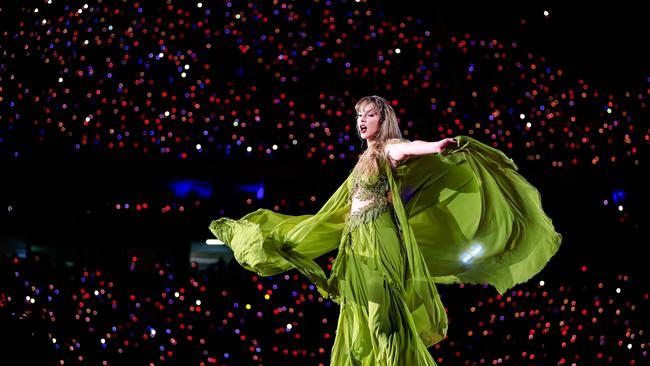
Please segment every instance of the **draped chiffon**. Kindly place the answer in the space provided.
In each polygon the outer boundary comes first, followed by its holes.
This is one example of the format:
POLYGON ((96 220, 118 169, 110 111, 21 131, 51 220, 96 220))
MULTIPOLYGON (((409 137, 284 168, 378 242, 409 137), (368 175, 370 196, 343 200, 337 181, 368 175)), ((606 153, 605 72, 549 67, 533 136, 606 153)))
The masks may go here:
POLYGON ((559 248, 561 237, 544 211, 538 190, 519 174, 515 163, 502 152, 466 136, 457 136, 458 145, 439 154, 409 158, 394 170, 387 162, 380 164, 392 193, 392 205, 376 219, 350 230, 347 223, 350 210, 349 176, 316 214, 297 216, 285 215, 264 209, 257 210, 237 220, 221 218, 211 223, 210 230, 231 248, 237 261, 244 267, 261 275, 268 276, 295 269, 309 278, 323 295, 339 303, 341 311, 332 356, 332 365, 400 365, 409 364, 436 365, 426 349, 446 337, 447 319, 435 283, 490 284, 500 293, 530 279, 542 270, 559 248), (338 253, 329 276, 314 260, 338 247, 338 253))

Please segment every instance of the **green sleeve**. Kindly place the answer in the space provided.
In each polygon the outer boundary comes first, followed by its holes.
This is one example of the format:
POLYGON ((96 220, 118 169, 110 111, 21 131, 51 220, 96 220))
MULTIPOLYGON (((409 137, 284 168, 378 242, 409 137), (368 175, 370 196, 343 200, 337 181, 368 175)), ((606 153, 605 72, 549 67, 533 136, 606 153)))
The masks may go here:
POLYGON ((466 136, 457 136, 458 146, 447 149, 441 154, 429 155, 408 160, 394 172, 396 184, 404 209, 404 217, 435 281, 441 283, 462 282, 476 284, 491 284, 501 294, 519 283, 527 281, 540 271, 557 251, 561 242, 561 235, 556 232, 550 219, 543 210, 539 191, 519 174, 513 161, 500 151, 466 136))
POLYGON ((314 259, 338 248, 345 222, 346 215, 349 210, 349 195, 346 180, 315 215, 294 216, 281 214, 265 209, 260 209, 246 215, 240 219, 221 218, 212 222, 209 227, 213 234, 231 248, 237 261, 245 268, 264 276, 269 276, 296 269, 309 278, 318 288, 321 293, 326 294, 327 278, 324 272, 314 259))

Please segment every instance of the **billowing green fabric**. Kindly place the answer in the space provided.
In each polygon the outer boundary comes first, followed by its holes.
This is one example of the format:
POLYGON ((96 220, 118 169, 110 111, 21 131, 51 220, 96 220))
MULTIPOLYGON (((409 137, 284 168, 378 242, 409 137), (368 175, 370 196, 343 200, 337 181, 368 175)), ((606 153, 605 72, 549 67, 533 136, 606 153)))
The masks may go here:
POLYGON ((212 222, 209 228, 216 237, 228 245, 233 251, 236 260, 245 268, 264 276, 269 276, 296 269, 309 278, 324 296, 328 296, 327 276, 314 259, 337 248, 340 240, 350 206, 347 179, 329 199, 317 214, 296 216, 284 215, 265 209, 260 209, 246 215, 239 220, 233 220, 229 218, 221 218, 212 222))
MULTIPOLYGON (((526 281, 539 272, 557 251, 561 242, 561 235, 555 231, 551 221, 543 210, 539 193, 526 179, 516 172, 517 168, 514 162, 501 152, 471 138, 460 136, 457 148, 448 149, 442 154, 422 157, 401 166, 395 171, 394 190, 398 189, 401 193, 405 214, 418 246, 435 281, 441 283, 461 282, 475 284, 491 284, 501 294, 515 285, 526 281)), ((398 212, 400 204, 396 201, 395 205, 398 212)))
POLYGON ((308 277, 322 293, 340 304, 341 311, 332 358, 332 365, 363 364, 412 364, 435 365, 426 348, 444 339, 448 321, 434 283, 492 284, 500 294, 537 274, 558 250, 561 238, 542 209, 538 191, 516 172, 516 165, 501 152, 466 136, 457 136, 458 145, 439 154, 410 158, 393 170, 387 161, 380 164, 392 194, 392 206, 372 220, 351 228, 347 221, 351 206, 350 193, 351 176, 346 180, 315 215, 289 216, 262 209, 249 214, 238 220, 223 218, 213 221, 210 227, 215 236, 231 247, 238 262, 248 269, 266 276, 296 269, 308 277), (329 278, 314 259, 338 248, 338 253, 329 278))

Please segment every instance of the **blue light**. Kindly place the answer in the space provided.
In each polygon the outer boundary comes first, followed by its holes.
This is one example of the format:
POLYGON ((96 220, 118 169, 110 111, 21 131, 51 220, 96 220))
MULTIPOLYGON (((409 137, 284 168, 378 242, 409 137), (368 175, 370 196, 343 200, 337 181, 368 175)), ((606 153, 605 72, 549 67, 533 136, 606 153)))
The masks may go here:
POLYGON ((470 247, 470 249, 461 255, 460 260, 465 264, 467 264, 471 262, 482 253, 484 249, 482 245, 480 244, 475 244, 470 247))
POLYGON ((179 180, 173 181, 167 184, 167 187, 173 191, 176 197, 186 198, 192 193, 196 194, 199 198, 208 198, 212 197, 213 193, 213 187, 209 182, 197 180, 191 180, 188 179, 184 180, 179 180))
POLYGON ((622 190, 612 191, 612 199, 613 203, 617 205, 624 202, 625 200, 626 195, 627 195, 625 191, 622 190))
POLYGON ((251 193, 255 193, 257 199, 263 199, 265 194, 264 185, 263 183, 253 183, 255 184, 241 185, 236 188, 240 191, 251 193))

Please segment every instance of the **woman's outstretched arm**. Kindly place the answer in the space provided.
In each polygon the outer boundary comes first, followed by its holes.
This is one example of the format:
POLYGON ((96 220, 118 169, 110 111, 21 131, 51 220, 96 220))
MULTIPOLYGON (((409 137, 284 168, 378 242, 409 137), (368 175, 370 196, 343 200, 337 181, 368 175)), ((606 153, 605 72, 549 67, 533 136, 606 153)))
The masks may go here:
POLYGON ((430 154, 439 153, 449 146, 458 142, 453 138, 446 138, 438 141, 434 141, 432 142, 419 140, 402 142, 393 144, 388 144, 386 147, 388 156, 392 160, 399 162, 410 156, 425 155, 430 154))

